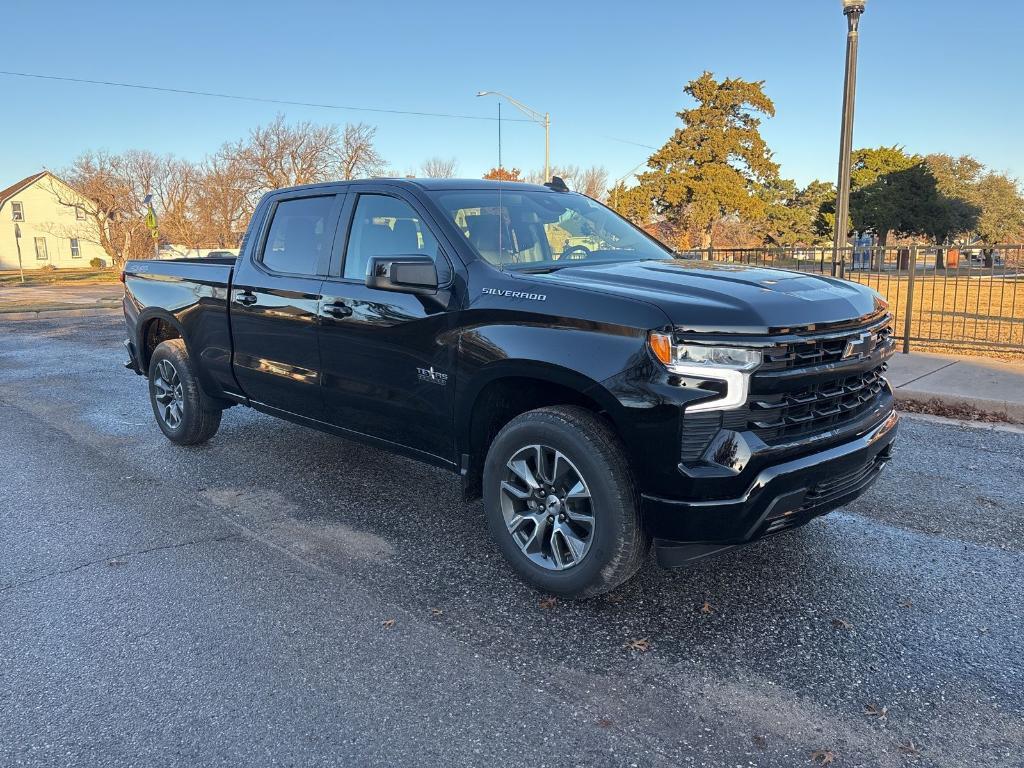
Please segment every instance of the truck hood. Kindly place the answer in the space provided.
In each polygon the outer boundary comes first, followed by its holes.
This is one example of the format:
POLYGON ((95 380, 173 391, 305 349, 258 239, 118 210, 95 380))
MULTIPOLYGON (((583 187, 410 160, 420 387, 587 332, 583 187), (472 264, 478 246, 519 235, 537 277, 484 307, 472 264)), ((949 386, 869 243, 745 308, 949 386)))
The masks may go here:
POLYGON ((664 311, 672 325, 697 332, 764 334, 780 328, 792 328, 853 320, 871 314, 881 307, 881 299, 873 290, 857 284, 820 275, 737 264, 679 260, 654 260, 567 267, 550 273, 530 275, 542 283, 571 286, 639 299, 656 305, 664 311))

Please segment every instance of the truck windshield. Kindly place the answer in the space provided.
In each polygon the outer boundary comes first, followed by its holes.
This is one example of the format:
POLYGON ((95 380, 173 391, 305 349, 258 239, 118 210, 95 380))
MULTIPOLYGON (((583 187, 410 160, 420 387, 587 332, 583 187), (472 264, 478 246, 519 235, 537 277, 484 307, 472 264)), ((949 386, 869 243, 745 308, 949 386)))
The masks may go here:
POLYGON ((660 260, 673 258, 672 253, 648 235, 606 207, 580 194, 514 189, 507 190, 463 190, 432 193, 433 199, 463 233, 468 242, 482 259, 503 269, 534 271, 611 261, 660 260))

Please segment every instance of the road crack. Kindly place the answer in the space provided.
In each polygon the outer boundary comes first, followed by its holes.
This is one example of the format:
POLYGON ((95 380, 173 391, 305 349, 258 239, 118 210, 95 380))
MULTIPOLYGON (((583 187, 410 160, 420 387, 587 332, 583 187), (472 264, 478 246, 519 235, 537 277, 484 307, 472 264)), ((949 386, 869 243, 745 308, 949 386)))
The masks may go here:
POLYGON ((50 579, 68 575, 96 565, 109 563, 110 561, 119 560, 180 548, 229 541, 245 541, 244 537, 236 535, 225 535, 227 536, 210 537, 191 540, 113 554, 68 568, 48 572, 29 579, 11 583, 0 587, 0 594, 50 579))

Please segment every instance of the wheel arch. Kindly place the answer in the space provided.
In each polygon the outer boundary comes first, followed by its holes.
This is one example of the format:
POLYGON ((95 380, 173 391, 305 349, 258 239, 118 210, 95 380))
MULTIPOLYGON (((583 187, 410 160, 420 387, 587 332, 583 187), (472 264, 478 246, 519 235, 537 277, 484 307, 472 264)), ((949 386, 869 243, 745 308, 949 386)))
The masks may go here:
POLYGON ((139 359, 139 365, 144 375, 148 375, 149 363, 153 352, 160 342, 179 337, 184 343, 191 356, 188 337, 182 324, 167 310, 160 308, 148 308, 141 313, 137 322, 137 329, 136 347, 139 359))
POLYGON ((605 420, 617 434, 616 413, 620 406, 617 400, 601 384, 578 372, 561 366, 537 361, 503 360, 486 367, 475 376, 471 385, 459 395, 459 401, 466 404, 456 412, 456 431, 461 468, 464 480, 464 495, 468 500, 480 497, 483 466, 488 447, 502 427, 518 415, 534 409, 555 405, 577 405, 593 412, 605 420))

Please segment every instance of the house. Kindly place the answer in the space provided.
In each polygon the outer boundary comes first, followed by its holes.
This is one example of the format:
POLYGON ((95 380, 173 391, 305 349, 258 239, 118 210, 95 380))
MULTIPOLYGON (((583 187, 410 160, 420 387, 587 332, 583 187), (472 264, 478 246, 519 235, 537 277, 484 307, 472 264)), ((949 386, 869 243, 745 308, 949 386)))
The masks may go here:
POLYGON ((108 267, 110 259, 100 245, 96 221, 88 212, 92 209, 90 202, 51 172, 42 170, 0 191, 0 270, 19 270, 19 249, 21 264, 25 270, 39 269, 49 265, 58 268, 89 268, 91 259, 98 258, 108 267))

